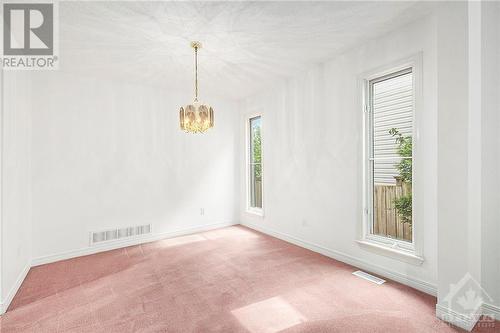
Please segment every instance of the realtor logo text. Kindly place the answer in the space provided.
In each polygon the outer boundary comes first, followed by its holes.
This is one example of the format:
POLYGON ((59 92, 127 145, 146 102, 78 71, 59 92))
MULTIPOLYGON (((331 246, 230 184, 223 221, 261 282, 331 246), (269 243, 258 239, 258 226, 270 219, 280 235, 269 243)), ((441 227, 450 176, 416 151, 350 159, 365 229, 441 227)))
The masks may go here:
POLYGON ((58 57, 55 53, 56 48, 55 29, 55 3, 3 3, 3 55, 1 63, 4 69, 22 69, 26 70, 35 69, 56 69, 58 57))

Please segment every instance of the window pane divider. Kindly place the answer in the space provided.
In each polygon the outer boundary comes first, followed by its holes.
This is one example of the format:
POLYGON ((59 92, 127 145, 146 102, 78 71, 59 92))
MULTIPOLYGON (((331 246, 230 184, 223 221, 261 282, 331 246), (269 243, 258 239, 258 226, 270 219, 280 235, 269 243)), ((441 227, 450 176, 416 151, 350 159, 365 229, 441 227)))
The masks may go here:
POLYGON ((368 159, 371 161, 386 160, 395 160, 395 161, 399 160, 408 159, 412 159, 412 157, 373 157, 368 159))

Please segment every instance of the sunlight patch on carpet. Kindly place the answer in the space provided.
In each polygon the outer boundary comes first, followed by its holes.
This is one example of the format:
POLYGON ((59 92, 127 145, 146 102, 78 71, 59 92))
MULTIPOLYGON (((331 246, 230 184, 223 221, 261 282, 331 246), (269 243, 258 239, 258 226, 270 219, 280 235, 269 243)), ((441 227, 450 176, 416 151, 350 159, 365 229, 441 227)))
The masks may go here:
POLYGON ((280 297, 278 296, 262 301, 231 311, 233 315, 237 318, 242 325, 251 332, 256 333, 275 333, 302 323, 308 320, 302 314, 291 305, 280 297))

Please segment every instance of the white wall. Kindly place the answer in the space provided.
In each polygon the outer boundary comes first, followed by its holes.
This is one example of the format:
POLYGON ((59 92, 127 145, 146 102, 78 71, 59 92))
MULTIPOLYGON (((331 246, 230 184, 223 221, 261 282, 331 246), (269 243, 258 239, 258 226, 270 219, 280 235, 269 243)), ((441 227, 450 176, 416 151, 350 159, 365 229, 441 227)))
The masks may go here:
POLYGON ((450 285, 459 281, 469 271, 468 260, 467 218, 468 196, 467 150, 468 144, 468 89, 467 44, 468 28, 466 23, 468 19, 466 3, 454 3, 446 8, 442 8, 438 26, 439 49, 438 64, 439 106, 439 138, 438 142, 439 160, 439 181, 438 186, 439 190, 438 211, 439 220, 438 237, 439 282, 438 287, 438 301, 443 300, 450 290, 450 285))
MULTIPOLYGON (((437 203, 437 159, 436 62, 435 19, 430 16, 390 34, 371 41, 340 56, 325 64, 317 65, 309 71, 283 83, 270 92, 261 94, 246 100, 242 107, 245 114, 262 113, 263 124, 264 202, 265 217, 261 218, 245 213, 245 197, 241 196, 241 221, 266 231, 274 231, 326 249, 342 258, 351 258, 353 262, 361 263, 412 281, 413 285, 429 291, 434 289, 437 281, 437 203), (363 114, 361 104, 361 87, 358 80, 362 74, 415 54, 423 51, 423 107, 417 112, 418 132, 416 142, 419 152, 416 168, 416 208, 418 219, 415 223, 423 227, 424 238, 423 251, 425 261, 420 267, 373 253, 359 246, 355 241, 361 237, 363 188, 362 175, 363 114)), ((244 180, 245 157, 242 153, 240 173, 244 180)), ((240 148, 244 150, 244 138, 242 133, 240 148)), ((239 193, 246 193, 243 181, 239 193)))
POLYGON ((499 114, 500 106, 500 67, 498 61, 500 57, 500 20, 500 2, 482 2, 482 31, 483 35, 482 44, 482 104, 483 108, 482 121, 482 162, 482 196, 483 200, 482 211, 483 222, 482 243, 482 255, 485 263, 482 267, 483 285, 493 300, 493 304, 500 308, 500 241, 500 205, 500 195, 498 190, 500 186, 500 158, 500 118, 499 114))
POLYGON ((166 233, 217 223, 232 223, 237 221, 237 160, 236 149, 238 113, 234 104, 215 97, 209 100, 215 108, 215 128, 202 135, 185 134, 178 128, 178 107, 192 101, 190 90, 179 93, 163 89, 129 84, 97 78, 76 78, 61 71, 40 73, 35 78, 35 86, 33 122, 33 226, 34 240, 33 257, 36 259, 89 247, 89 231, 153 223, 154 234, 166 233), (200 216, 200 208, 205 208, 205 214, 200 216))
POLYGON ((13 297, 31 262, 31 181, 31 99, 30 95, 31 87, 30 72, 24 72, 4 71, 3 76, 2 115, 1 134, 2 148, 1 178, 2 182, 1 213, 1 272, 0 276, 1 282, 1 301, 5 307, 13 297))
POLYGON ((498 4, 491 2, 454 2, 441 5, 438 15, 438 113, 438 217, 439 221, 438 236, 438 293, 437 316, 464 328, 471 329, 478 319, 476 309, 464 308, 456 300, 465 293, 471 291, 482 296, 485 303, 482 311, 500 313, 498 306, 500 298, 500 261, 498 239, 500 235, 498 221, 500 215, 498 189, 500 182, 498 174, 500 143, 498 136, 499 124, 499 69, 498 65, 499 41, 498 4))

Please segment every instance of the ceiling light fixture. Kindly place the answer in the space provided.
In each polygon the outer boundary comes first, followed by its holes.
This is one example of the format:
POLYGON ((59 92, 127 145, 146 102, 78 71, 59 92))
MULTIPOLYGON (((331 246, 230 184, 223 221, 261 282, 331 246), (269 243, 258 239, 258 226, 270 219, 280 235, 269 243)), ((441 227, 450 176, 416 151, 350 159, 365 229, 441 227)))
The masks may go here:
POLYGON ((190 44, 194 48, 195 56, 195 97, 193 103, 180 108, 180 126, 183 131, 190 133, 202 133, 214 126, 214 116, 212 107, 211 106, 198 102, 198 76, 197 72, 198 68, 198 49, 201 48, 201 43, 195 41, 190 44))

